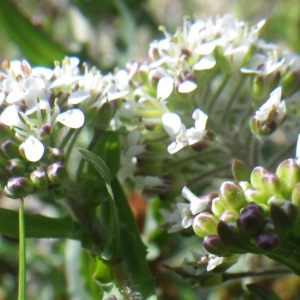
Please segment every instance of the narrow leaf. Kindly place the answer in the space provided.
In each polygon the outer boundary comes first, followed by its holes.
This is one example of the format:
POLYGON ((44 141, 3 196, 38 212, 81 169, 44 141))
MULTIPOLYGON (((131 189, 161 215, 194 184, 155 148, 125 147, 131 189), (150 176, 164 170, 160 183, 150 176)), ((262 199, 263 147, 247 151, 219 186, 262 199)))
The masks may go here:
POLYGON ((248 283, 247 288, 251 294, 255 299, 268 300, 280 300, 281 298, 271 291, 258 285, 259 284, 249 284, 248 283))
POLYGON ((99 173, 100 173, 104 180, 106 184, 109 184, 110 182, 110 172, 105 162, 101 157, 90 151, 82 148, 77 148, 78 152, 82 155, 83 158, 90 162, 99 173))
POLYGON ((61 60, 67 53, 58 45, 44 32, 39 27, 35 26, 22 14, 18 10, 15 6, 6 0, 2 0, 0 3, 0 24, 10 38, 16 43, 23 53, 26 58, 33 64, 52 65, 54 60, 61 60))
MULTIPOLYGON (((82 234, 81 229, 74 222, 70 217, 56 218, 52 218, 40 215, 36 215, 25 213, 25 226, 26 238, 63 238, 80 239, 82 234)), ((8 209, 0 208, 0 233, 14 238, 18 238, 18 212, 8 209)))

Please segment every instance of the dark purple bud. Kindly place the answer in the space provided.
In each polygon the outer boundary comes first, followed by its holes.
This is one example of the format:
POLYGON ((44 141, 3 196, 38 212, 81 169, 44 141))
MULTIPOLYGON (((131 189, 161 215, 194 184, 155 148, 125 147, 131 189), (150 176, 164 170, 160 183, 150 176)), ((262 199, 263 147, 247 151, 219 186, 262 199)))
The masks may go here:
POLYGON ((206 236, 205 236, 203 241, 203 245, 208 252, 222 257, 232 255, 233 253, 227 250, 227 248, 222 242, 220 238, 217 234, 210 234, 206 236))
POLYGON ((261 233, 256 237, 255 242, 257 247, 265 251, 269 251, 273 250, 278 247, 279 243, 279 239, 277 235, 272 233, 266 232, 262 232, 264 233, 261 233))
POLYGON ((248 207, 250 208, 245 208, 239 216, 237 220, 237 225, 240 231, 244 234, 249 237, 254 237, 258 234, 263 231, 265 223, 265 221, 263 216, 261 212, 256 210, 256 209, 248 207))

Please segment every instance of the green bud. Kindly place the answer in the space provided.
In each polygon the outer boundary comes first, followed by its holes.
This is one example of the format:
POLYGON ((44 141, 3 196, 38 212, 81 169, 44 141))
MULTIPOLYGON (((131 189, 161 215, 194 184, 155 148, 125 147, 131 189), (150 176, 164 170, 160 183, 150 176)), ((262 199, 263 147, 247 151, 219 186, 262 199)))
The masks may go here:
POLYGON ((12 177, 8 180, 7 184, 4 189, 4 192, 6 196, 14 199, 23 198, 27 196, 31 193, 32 193, 34 187, 32 182, 26 178, 18 176, 19 177, 12 177))
POLYGON ((50 181, 55 184, 62 184, 66 179, 68 175, 65 167, 62 162, 55 162, 47 168, 47 175, 50 181))
POLYGON ((294 71, 290 71, 292 72, 287 72, 284 76, 281 81, 281 85, 283 90, 283 96, 286 97, 291 95, 298 90, 299 86, 299 73, 298 73, 294 71))
POLYGON ((11 139, 7 139, 2 141, 0 147, 1 151, 7 159, 8 158, 20 158, 19 146, 11 139))
POLYGON ((232 209, 237 210, 243 207, 246 203, 245 197, 242 189, 237 183, 229 181, 225 181, 227 182, 223 182, 219 190, 219 194, 220 198, 224 199, 224 200, 232 209))
POLYGON ((250 182, 250 180, 251 170, 249 166, 242 161, 235 159, 232 164, 232 171, 235 181, 243 181, 250 182))
POLYGON ((292 191, 291 198, 293 204, 297 206, 299 211, 300 211, 300 182, 296 184, 292 191))
POLYGON ((48 186, 48 182, 49 182, 47 174, 45 171, 37 169, 38 170, 34 170, 30 175, 30 179, 33 183, 36 188, 39 189, 43 190, 47 188, 48 186))
POLYGON ((264 98, 267 93, 265 92, 264 91, 265 87, 264 82, 264 77, 262 76, 256 76, 253 81, 252 91, 252 95, 254 99, 260 100, 264 99, 264 98))
POLYGON ((276 121, 274 118, 270 118, 270 120, 267 120, 263 122, 259 120, 256 116, 253 116, 249 121, 249 126, 253 134, 256 134, 262 136, 267 136, 271 134, 277 129, 279 124, 278 125, 276 121))
POLYGON ((237 211, 235 210, 228 210, 224 212, 219 216, 219 220, 221 220, 227 223, 232 222, 236 222, 238 218, 239 215, 237 211))
POLYGON ((268 200, 268 198, 264 192, 256 189, 254 188, 249 188, 244 194, 247 201, 248 202, 254 202, 258 204, 266 204, 268 200))
POLYGON ((208 235, 211 234, 216 234, 217 230, 218 218, 213 215, 213 214, 206 212, 202 212, 196 216, 193 221, 193 227, 194 231, 199 237, 203 238, 208 235))
POLYGON ((206 236, 205 236, 203 241, 203 245, 204 247, 209 253, 217 255, 221 257, 225 256, 229 256, 232 255, 232 252, 228 250, 226 246, 223 243, 220 238, 217 234, 210 234, 206 236))
POLYGON ((223 198, 217 197, 212 200, 211 210, 214 215, 217 216, 221 215, 224 211, 225 212, 228 208, 226 203, 223 198))
POLYGON ((267 197, 271 197, 275 195, 281 194, 282 189, 281 188, 281 184, 279 178, 273 173, 268 171, 259 165, 258 167, 254 168, 252 172, 250 177, 251 183, 255 188, 265 193, 267 197))
POLYGON ((25 163, 22 159, 18 158, 12 158, 14 159, 10 159, 6 162, 6 166, 5 167, 8 172, 12 175, 15 176, 24 174, 26 168, 26 164, 25 163))
POLYGON ((62 161, 64 157, 64 154, 62 150, 58 148, 48 148, 46 154, 46 156, 49 162, 54 163, 60 161, 62 161))
POLYGON ((300 168, 296 163, 294 159, 286 159, 277 167, 276 174, 280 181, 281 182, 282 190, 283 195, 287 198, 290 198, 293 189, 295 185, 299 182, 300 182, 300 168))

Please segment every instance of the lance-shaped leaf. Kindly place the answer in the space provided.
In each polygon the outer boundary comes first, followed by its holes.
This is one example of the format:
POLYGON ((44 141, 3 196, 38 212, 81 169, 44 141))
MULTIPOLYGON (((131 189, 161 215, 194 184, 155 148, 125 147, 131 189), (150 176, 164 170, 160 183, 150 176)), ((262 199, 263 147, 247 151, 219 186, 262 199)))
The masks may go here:
MULTIPOLYGON (((82 230, 74 220, 69 217, 57 218, 52 218, 41 215, 25 213, 25 230, 27 238, 61 238, 80 239, 82 235, 82 230)), ((15 238, 18 238, 19 235, 18 230, 18 212, 8 209, 0 208, 0 232, 5 235, 15 238)))
POLYGON ((52 65, 54 60, 61 60, 67 53, 46 34, 40 28, 35 26, 22 14, 18 10, 10 1, 2 0, 0 3, 0 24, 10 38, 16 43, 23 53, 26 58, 33 64, 52 65))

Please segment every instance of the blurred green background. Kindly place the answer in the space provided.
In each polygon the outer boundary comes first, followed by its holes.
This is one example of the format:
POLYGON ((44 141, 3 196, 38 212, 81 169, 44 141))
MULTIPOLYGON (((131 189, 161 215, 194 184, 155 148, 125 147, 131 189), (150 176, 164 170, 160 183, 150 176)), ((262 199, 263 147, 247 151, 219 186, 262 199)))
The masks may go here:
MULTIPOLYGON (((101 69, 103 73, 111 71, 116 67, 124 67, 127 61, 136 60, 141 62, 147 58, 148 45, 153 40, 164 36, 158 29, 159 25, 164 25, 171 34, 181 25, 183 16, 187 15, 196 18, 206 14, 219 14, 230 13, 253 24, 264 17, 268 20, 262 31, 261 37, 268 41, 276 42, 293 51, 300 53, 300 0, 294 0, 181 0, 32 0, 0 0, 0 60, 26 59, 33 65, 53 66, 53 60, 60 60, 66 55, 74 55, 101 69)), ((53 240, 29 240, 28 245, 28 300, 69 299, 98 299, 91 296, 97 294, 97 289, 84 274, 91 274, 89 257, 81 251, 79 243, 53 240), (85 289, 96 290, 93 294, 86 294, 85 289), (77 272, 83 276, 73 276, 77 272)), ((241 299, 242 287, 236 282, 212 293, 205 289, 192 289, 176 275, 169 272, 161 274, 161 261, 152 261, 151 266, 158 279, 163 299, 209 299, 241 299)), ((17 299, 17 241, 0 235, 0 299, 17 299)), ((280 281, 265 282, 265 286, 270 286, 285 299, 296 299, 300 284, 298 279, 292 276, 280 281)), ((178 236, 172 236, 161 249, 166 257, 193 247, 193 241, 183 245, 178 242, 178 236)), ((1 207, 13 208, 13 204, 2 199, 0 203, 1 207)), ((44 213, 45 208, 40 207, 39 213, 44 213)), ((32 206, 32 210, 37 208, 32 206)))

